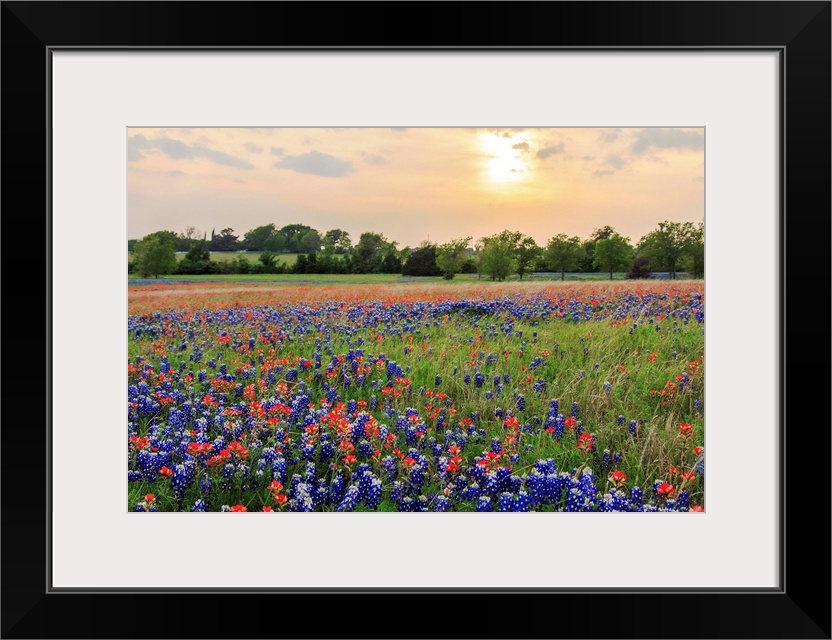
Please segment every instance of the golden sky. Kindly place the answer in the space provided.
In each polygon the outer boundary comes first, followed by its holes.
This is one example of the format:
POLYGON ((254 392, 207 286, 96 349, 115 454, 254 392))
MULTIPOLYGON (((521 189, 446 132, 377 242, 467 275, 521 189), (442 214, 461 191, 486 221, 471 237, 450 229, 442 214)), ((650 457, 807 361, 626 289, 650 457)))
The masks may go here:
POLYGON ((181 233, 188 225, 208 234, 230 226, 241 239, 246 231, 264 224, 307 224, 323 233, 335 227, 347 231, 355 244, 363 231, 379 232, 403 246, 415 247, 424 240, 439 243, 467 235, 477 239, 509 228, 531 236, 541 245, 559 233, 587 238, 594 229, 609 225, 635 243, 662 220, 699 222, 704 220, 704 129, 602 129, 584 128, 546 129, 382 128, 284 128, 262 129, 241 128, 165 129, 131 128, 128 132, 128 231, 130 239, 163 229, 181 233))

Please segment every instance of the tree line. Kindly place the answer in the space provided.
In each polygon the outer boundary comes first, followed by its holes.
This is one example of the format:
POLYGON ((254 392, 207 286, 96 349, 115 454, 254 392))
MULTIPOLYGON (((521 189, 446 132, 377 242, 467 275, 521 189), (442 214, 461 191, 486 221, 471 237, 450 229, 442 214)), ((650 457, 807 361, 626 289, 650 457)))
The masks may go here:
POLYGON ((587 239, 561 234, 551 237, 545 246, 539 246, 534 239, 519 232, 506 230, 474 241, 473 237, 457 238, 443 244, 424 242, 414 249, 402 248, 379 233, 364 232, 354 246, 348 233, 337 228, 323 234, 306 225, 292 224, 278 229, 273 223, 252 229, 241 240, 230 227, 201 240, 191 226, 182 234, 166 231, 153 232, 139 240, 128 240, 128 249, 131 253, 130 270, 144 277, 168 274, 279 273, 359 274, 380 273, 452 278, 459 273, 475 273, 499 282, 515 274, 521 279, 532 272, 557 272, 564 279, 567 272, 606 272, 612 277, 615 272, 626 272, 628 278, 649 278, 652 272, 667 272, 672 279, 682 270, 697 278, 704 278, 704 223, 663 221, 634 245, 611 226, 595 229, 587 239), (234 261, 220 262, 211 259, 210 251, 241 251, 261 252, 256 264, 239 254, 234 261), (280 253, 299 253, 294 265, 283 264, 277 259, 280 253), (176 251, 186 251, 185 258, 177 262, 176 251))

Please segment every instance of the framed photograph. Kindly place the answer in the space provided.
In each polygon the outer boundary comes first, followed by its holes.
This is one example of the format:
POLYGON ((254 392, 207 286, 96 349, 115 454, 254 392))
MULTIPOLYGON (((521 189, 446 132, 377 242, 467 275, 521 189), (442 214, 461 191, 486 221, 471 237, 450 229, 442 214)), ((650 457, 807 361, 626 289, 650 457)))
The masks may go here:
POLYGON ((827 509, 829 431, 807 391, 826 332, 803 328, 818 301, 803 293, 807 275, 829 267, 830 157, 830 2, 401 4, 410 26, 391 37, 368 27, 379 7, 355 3, 3 3, 2 9, 6 319, 3 452, 2 637, 116 637, 135 634, 98 614, 106 603, 129 619, 160 616, 139 635, 196 637, 282 636, 285 616, 308 621, 307 636, 411 635, 395 608, 413 598, 484 598, 503 610, 484 614, 491 634, 608 637, 830 637, 829 524, 827 509), (591 332, 560 339, 509 306, 474 318, 506 344, 504 370, 447 356, 452 343, 479 339, 456 307, 470 303, 477 276, 524 288, 525 298, 483 297, 501 304, 531 305, 537 288, 570 287, 570 313, 616 314, 619 307, 564 281, 593 250, 592 267, 624 279, 632 265, 602 258, 616 241, 645 255, 647 273, 690 271, 696 280, 645 285, 637 304, 663 304, 636 348, 622 330, 592 358, 591 332), (452 313, 393 317, 395 281, 376 274, 400 272, 421 247, 459 295, 452 313), (702 234, 703 255, 690 234, 679 262, 664 262, 649 252, 651 233, 661 221, 702 234), (522 237, 513 244, 504 274, 495 257, 502 232, 517 229, 535 256, 527 271, 520 263, 522 237), (283 316, 259 317, 257 304, 282 271, 283 316), (624 377, 655 406, 654 422, 638 420, 624 377), (552 407, 544 386, 569 376, 568 406, 552 407), (319 284, 284 292, 325 273, 337 291, 327 308, 319 284), (319 615, 349 602, 372 617, 319 615), (186 285, 154 277, 205 267, 186 285), (375 308, 362 273, 390 298, 375 308), (182 599, 198 615, 166 616, 182 599), (705 387, 677 405, 691 379, 705 387), (809 583, 795 566, 823 574, 809 583), (128 277, 124 241, 134 242, 128 277), (697 367, 674 379, 676 363, 697 367), (464 167, 478 165, 475 189, 464 167), (211 269, 231 274, 209 285, 211 269), (547 457, 572 469, 548 469, 547 457), (146 416, 165 410, 165 424, 146 416), (672 386, 650 386, 663 375, 672 386))

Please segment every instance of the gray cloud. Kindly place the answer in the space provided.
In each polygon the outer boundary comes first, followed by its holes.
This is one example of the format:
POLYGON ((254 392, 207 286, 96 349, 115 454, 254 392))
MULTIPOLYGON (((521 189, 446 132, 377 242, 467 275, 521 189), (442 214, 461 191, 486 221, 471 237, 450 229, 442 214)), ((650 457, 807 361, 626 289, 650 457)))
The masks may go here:
POLYGON ((378 154, 374 154, 362 153, 362 156, 365 162, 370 165, 376 166, 384 164, 388 162, 388 160, 382 156, 378 154))
POLYGON ((271 147, 270 152, 271 155, 280 156, 284 155, 285 149, 281 147, 271 147))
POLYGON ((617 170, 622 169, 626 162, 620 155, 614 154, 606 157, 605 163, 613 167, 617 170))
POLYGON ((595 158, 595 156, 587 155, 588 156, 583 156, 581 159, 585 161, 593 161, 595 158))
POLYGON ((604 176, 613 175, 615 172, 611 170, 597 170, 593 172, 593 175, 598 176, 604 176))
POLYGON ((150 148, 150 141, 142 134, 138 134, 138 135, 128 138, 128 161, 135 161, 142 158, 142 150, 150 148))
POLYGON ((564 148, 564 144, 562 142, 554 145, 538 150, 537 157, 544 159, 550 156, 563 152, 564 148))
POLYGON ((173 170, 165 172, 166 175, 172 177, 176 177, 180 176, 185 175, 185 173, 181 171, 177 170, 173 170))
POLYGON ((168 138, 162 138, 151 140, 147 139, 142 133, 128 140, 128 160, 139 160, 142 156, 141 150, 156 148, 172 159, 190 159, 203 157, 217 164, 250 170, 255 168, 251 163, 226 153, 198 145, 188 145, 179 140, 168 138))
POLYGON ((252 153, 259 154, 263 152, 263 148, 251 142, 247 142, 242 146, 248 151, 252 153))
POLYGON ((638 155, 645 153, 651 148, 665 149, 670 148, 697 150, 704 149, 704 135, 698 132, 690 131, 682 131, 674 129, 643 129, 636 133, 631 148, 631 152, 638 155))
POLYGON ((304 154, 293 156, 287 156, 273 165, 278 168, 288 169, 303 173, 312 174, 325 177, 342 177, 354 171, 352 162, 342 160, 330 155, 314 150, 304 154))
POLYGON ((521 142, 513 145, 512 144, 512 149, 519 150, 523 152, 529 151, 530 147, 528 143, 524 141, 521 142))
MULTIPOLYGON (((153 146, 162 150, 165 154, 174 159, 192 158, 196 155, 191 147, 179 140, 173 139, 164 138, 153 141, 153 146)), ((200 147, 199 148, 204 149, 204 147, 200 147)))
POLYGON ((613 142, 617 140, 622 129, 620 128, 614 128, 616 129, 605 130, 600 134, 599 139, 604 142, 609 143, 613 142))

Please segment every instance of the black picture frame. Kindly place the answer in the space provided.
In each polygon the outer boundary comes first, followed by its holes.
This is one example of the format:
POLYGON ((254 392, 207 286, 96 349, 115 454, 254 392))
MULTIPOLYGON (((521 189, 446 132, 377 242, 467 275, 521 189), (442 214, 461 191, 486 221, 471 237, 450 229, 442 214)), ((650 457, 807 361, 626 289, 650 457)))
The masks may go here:
MULTIPOLYGON (((801 298, 807 277, 830 273, 830 2, 749 2, 327 3, 236 2, 2 2, 2 193, 2 349, 2 476, 1 617, 3 638, 198 637, 280 637, 300 632, 307 637, 403 637, 449 635, 465 637, 830 638, 830 435, 826 392, 829 387, 829 287, 810 300, 801 298), (702 50, 771 49, 779 52, 781 64, 781 134, 780 321, 782 494, 780 588, 773 590, 598 591, 540 592, 404 590, 400 593, 362 591, 292 593, 244 592, 58 592, 50 588, 48 542, 50 521, 47 479, 51 463, 48 402, 50 343, 50 288, 51 256, 50 217, 49 76, 51 51, 67 47, 85 49, 138 47, 200 49, 262 47, 295 48, 525 49, 531 47, 629 50, 683 48, 702 50), (457 621, 453 629, 441 628, 437 613, 443 610, 457 621)), ((673 561, 696 561, 689 548, 673 561)), ((89 495, 84 508, 97 508, 89 495)))

